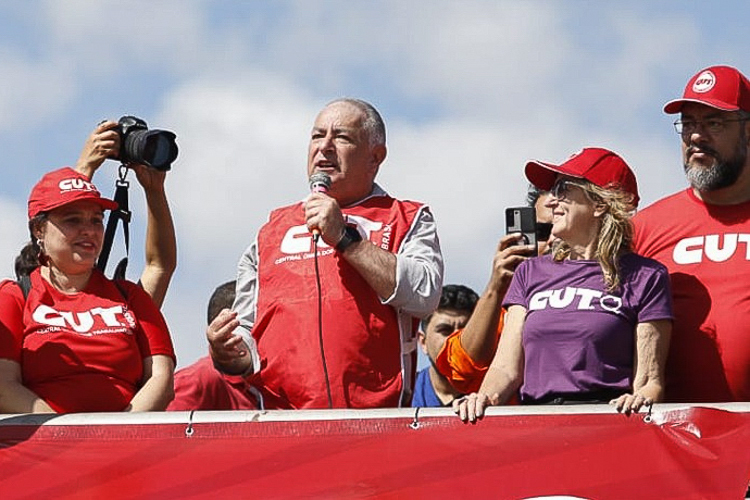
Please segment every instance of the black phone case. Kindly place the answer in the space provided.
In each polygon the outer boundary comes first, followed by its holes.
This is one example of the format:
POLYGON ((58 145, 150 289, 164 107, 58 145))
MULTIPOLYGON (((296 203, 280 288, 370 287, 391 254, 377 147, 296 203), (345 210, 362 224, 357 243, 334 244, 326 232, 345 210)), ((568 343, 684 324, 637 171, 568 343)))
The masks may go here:
POLYGON ((534 207, 514 207, 506 208, 505 212, 506 220, 506 233, 522 233, 523 237, 522 244, 533 245, 536 253, 536 246, 537 242, 536 233, 536 216, 534 207))

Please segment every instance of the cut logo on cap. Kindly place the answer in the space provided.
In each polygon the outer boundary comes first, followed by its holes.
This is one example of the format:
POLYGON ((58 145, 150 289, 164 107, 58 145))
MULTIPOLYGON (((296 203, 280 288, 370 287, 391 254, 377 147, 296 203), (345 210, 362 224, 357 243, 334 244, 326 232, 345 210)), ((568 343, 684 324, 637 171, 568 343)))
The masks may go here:
POLYGON ((61 192, 72 191, 90 191, 98 193, 98 191, 94 185, 90 182, 80 178, 73 178, 69 179, 65 179, 59 182, 58 186, 61 192))
POLYGON ((701 73, 696 79, 692 86, 692 90, 697 93, 704 93, 710 91, 714 86, 716 82, 716 78, 712 71, 708 70, 701 73))

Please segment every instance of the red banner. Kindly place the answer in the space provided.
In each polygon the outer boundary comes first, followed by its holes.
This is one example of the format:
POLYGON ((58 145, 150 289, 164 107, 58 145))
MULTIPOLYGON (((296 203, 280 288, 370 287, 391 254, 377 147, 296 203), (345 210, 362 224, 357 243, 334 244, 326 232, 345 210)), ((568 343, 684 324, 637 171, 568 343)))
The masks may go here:
POLYGON ((137 415, 0 416, 0 495, 1 499, 78 498, 132 499, 153 498, 396 498, 491 498, 524 499, 554 496, 593 499, 640 499, 743 498, 750 478, 750 408, 746 405, 728 410, 698 407, 669 409, 665 404, 648 419, 641 415, 625 416, 592 407, 492 408, 488 417, 476 425, 464 425, 446 409, 407 410, 154 413, 137 415))

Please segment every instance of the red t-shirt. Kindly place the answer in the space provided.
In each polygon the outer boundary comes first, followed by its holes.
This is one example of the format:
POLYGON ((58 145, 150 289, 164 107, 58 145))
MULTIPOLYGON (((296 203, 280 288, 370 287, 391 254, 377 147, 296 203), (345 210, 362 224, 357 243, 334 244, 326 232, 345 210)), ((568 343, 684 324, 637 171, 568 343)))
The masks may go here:
POLYGON ((225 375, 216 370, 210 357, 203 357, 191 365, 176 371, 174 379, 175 397, 168 407, 166 411, 193 410, 254 410, 258 408, 254 397, 247 391, 247 383, 242 376, 225 375))
POLYGON ((668 268, 673 292, 675 318, 666 370, 667 384, 665 395, 668 402, 713 402, 750 401, 750 203, 726 206, 706 205, 688 189, 663 199, 640 212, 634 217, 635 231, 634 248, 640 254, 657 260, 668 268))
POLYGON ((11 281, 0 282, 0 357, 18 362, 21 366, 23 384, 49 404, 55 411, 63 413, 74 412, 118 411, 124 410, 141 385, 144 358, 156 355, 167 355, 174 359, 173 347, 166 323, 150 297, 138 285, 125 281, 118 282, 123 291, 98 271, 94 271, 85 290, 71 295, 60 292, 42 278, 37 268, 31 275, 32 286, 26 301, 19 287, 11 281))

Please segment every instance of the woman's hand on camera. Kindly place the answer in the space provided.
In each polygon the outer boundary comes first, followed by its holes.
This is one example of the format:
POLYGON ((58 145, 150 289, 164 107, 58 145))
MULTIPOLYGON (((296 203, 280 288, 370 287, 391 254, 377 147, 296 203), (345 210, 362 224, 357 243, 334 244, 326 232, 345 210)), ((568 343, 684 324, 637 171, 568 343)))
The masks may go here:
POLYGON ((141 185, 146 193, 163 191, 166 177, 166 171, 159 170, 138 164, 129 164, 128 167, 134 171, 138 181, 141 185))
POLYGON ((78 160, 75 170, 91 179, 96 171, 107 158, 116 158, 119 154, 120 142, 120 138, 117 128, 119 123, 107 120, 98 124, 94 131, 90 134, 85 143, 78 160))

